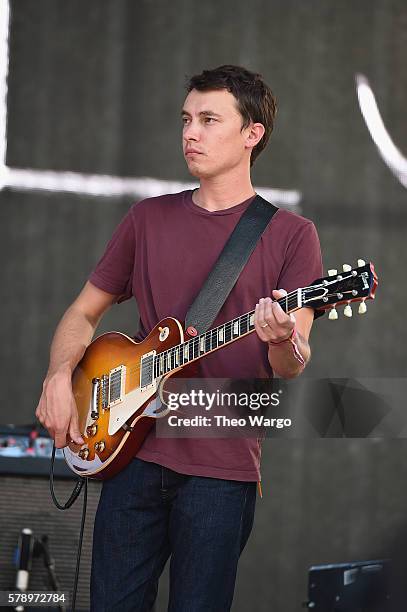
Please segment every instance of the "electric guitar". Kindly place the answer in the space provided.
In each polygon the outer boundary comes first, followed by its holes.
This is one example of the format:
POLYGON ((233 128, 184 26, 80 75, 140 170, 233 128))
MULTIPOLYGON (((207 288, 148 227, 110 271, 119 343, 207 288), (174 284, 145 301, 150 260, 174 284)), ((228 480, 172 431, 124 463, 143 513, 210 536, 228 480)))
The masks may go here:
MULTIPOLYGON (((114 475, 127 465, 134 456, 157 419, 166 416, 170 410, 165 404, 162 395, 162 390, 166 380, 175 373, 204 356, 249 334, 254 331, 254 309, 200 335, 192 326, 186 330, 177 319, 169 317, 159 322, 144 340, 138 343, 122 333, 112 332, 101 335, 90 344, 73 374, 72 382, 79 420, 79 429, 85 443, 81 446, 72 442, 62 450, 69 466, 76 474, 103 480, 114 475)), ((366 312, 365 300, 373 298, 378 282, 373 264, 358 260, 358 267, 354 269, 345 263, 341 273, 329 269, 327 277, 315 280, 310 286, 299 288, 277 301, 287 314, 304 307, 311 307, 317 310, 329 310, 329 320, 338 318, 336 306, 345 305, 344 314, 352 317, 351 302, 359 302, 359 314, 366 312)))

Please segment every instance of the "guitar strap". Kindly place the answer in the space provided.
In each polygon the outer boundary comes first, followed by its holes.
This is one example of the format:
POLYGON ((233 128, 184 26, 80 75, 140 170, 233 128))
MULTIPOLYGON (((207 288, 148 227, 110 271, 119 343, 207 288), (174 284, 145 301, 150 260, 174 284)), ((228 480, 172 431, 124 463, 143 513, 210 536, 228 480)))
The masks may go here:
POLYGON ((265 200, 257 194, 241 217, 226 243, 222 251, 205 281, 199 293, 190 307, 185 319, 185 328, 193 327, 200 335, 209 329, 230 293, 262 234, 278 209, 277 207, 265 200))

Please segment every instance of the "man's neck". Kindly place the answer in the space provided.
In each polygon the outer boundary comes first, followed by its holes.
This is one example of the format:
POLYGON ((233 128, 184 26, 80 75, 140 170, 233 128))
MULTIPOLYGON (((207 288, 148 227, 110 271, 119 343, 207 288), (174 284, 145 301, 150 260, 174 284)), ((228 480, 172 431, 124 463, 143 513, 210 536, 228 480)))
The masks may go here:
POLYGON ((209 179, 201 179, 199 189, 194 192, 192 197, 195 204, 209 211, 215 211, 224 210, 236 205, 246 200, 255 195, 255 193, 249 177, 243 181, 234 181, 229 177, 217 177, 209 179))

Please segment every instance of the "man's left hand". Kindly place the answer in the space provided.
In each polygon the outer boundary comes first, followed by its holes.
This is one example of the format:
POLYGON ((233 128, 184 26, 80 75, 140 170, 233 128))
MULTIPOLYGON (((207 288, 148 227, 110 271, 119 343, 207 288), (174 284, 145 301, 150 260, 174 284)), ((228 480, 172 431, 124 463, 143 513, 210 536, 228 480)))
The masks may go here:
POLYGON ((288 339, 292 334, 295 326, 296 320, 293 314, 286 314, 278 302, 278 300, 286 296, 287 292, 282 289, 271 291, 275 302, 269 297, 261 298, 255 309, 254 322, 256 331, 259 338, 264 342, 282 342, 288 339))

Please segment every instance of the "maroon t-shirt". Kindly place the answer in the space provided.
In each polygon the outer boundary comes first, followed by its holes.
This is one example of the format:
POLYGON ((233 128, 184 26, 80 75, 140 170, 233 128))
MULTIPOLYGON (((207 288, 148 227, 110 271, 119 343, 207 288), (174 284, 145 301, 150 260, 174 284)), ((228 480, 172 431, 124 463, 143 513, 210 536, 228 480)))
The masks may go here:
MULTIPOLYGON (((222 211, 208 211, 194 204, 191 190, 150 198, 133 205, 114 233, 103 256, 89 278, 90 282, 104 291, 121 296, 119 301, 135 296, 140 314, 140 325, 137 340, 142 340, 161 319, 171 316, 183 321, 187 312, 242 214, 253 198, 222 211)), ((307 219, 283 209, 279 209, 264 232, 212 326, 219 325, 253 309, 260 298, 270 296, 273 289, 284 289, 288 291, 307 285, 322 275, 321 251, 315 226, 307 219)), ((181 473, 245 481, 260 481, 260 440, 253 438, 202 439, 190 438, 157 438, 153 428, 136 455, 142 459, 163 465, 181 473)), ((274 376, 267 357, 267 344, 260 341, 254 332, 202 358, 199 362, 199 376, 219 378, 268 378, 274 376)))

